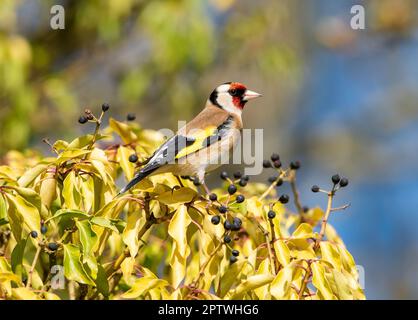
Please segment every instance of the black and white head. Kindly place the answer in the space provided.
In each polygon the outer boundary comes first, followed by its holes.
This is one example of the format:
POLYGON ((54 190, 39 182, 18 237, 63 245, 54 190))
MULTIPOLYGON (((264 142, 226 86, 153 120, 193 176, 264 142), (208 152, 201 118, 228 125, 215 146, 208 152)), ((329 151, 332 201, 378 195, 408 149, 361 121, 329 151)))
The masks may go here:
POLYGON ((229 112, 241 114, 242 111, 245 105, 249 100, 254 99, 262 95, 258 93, 247 89, 245 85, 237 82, 229 82, 221 85, 216 88, 211 94, 208 100, 213 104, 229 112))

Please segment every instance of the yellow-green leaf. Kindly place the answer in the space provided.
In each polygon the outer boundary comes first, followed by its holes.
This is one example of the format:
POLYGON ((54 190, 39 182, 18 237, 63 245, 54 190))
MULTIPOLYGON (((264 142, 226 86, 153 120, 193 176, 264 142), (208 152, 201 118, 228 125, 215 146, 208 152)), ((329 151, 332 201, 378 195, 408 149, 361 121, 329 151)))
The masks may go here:
POLYGON ((197 195, 196 191, 192 189, 186 187, 182 187, 182 188, 171 190, 161 194, 157 197, 157 200, 167 205, 180 204, 188 203, 192 201, 197 195))
POLYGON ((81 254, 79 248, 74 245, 70 244, 63 244, 64 254, 64 273, 66 278, 77 282, 85 284, 94 286, 95 284, 93 280, 87 273, 81 261, 81 254))
POLYGON ((2 194, 0 194, 0 226, 1 226, 8 223, 7 212, 6 202, 2 194))
POLYGON ((39 164, 25 172, 19 179, 18 182, 19 186, 23 187, 27 187, 28 186, 39 176, 47 169, 48 165, 46 164, 39 164))
POLYGON ((176 211, 171 220, 168 229, 169 234, 172 238, 174 243, 171 254, 170 263, 172 270, 172 281, 173 287, 177 287, 183 279, 185 275, 186 267, 186 261, 189 251, 187 240, 187 226, 191 223, 191 219, 187 211, 187 207, 185 205, 181 205, 176 211))
POLYGON ((126 178, 129 182, 133 178, 135 171, 135 165, 131 162, 129 160, 130 154, 131 156, 134 152, 135 153, 132 149, 122 146, 121 145, 118 149, 117 154, 117 159, 124 173, 126 178))
POLYGON ((281 269, 272 282, 270 288, 270 292, 272 296, 276 299, 288 299, 290 296, 291 284, 293 279, 293 275, 295 270, 294 262, 281 269))
MULTIPOLYGON (((14 196, 6 193, 6 197, 8 198, 9 204, 13 206, 17 216, 21 217, 20 222, 23 223, 22 227, 26 229, 28 232, 33 231, 39 231, 40 227, 40 213, 36 207, 32 204, 19 195, 14 196)), ((20 240, 20 234, 18 238, 20 240)))
POLYGON ((278 240, 274 242, 273 245, 277 258, 282 266, 285 266, 289 264, 290 262, 290 251, 286 244, 283 240, 278 240))
POLYGON ((254 275, 249 277, 238 285, 236 289, 232 291, 225 296, 226 299, 242 299, 243 295, 247 292, 263 286, 271 282, 274 278, 274 276, 270 274, 257 274, 259 275, 254 275))
POLYGON ((324 299, 331 300, 335 299, 334 295, 333 295, 330 283, 328 281, 325 276, 325 269, 321 264, 320 262, 313 262, 311 265, 312 275, 313 273, 312 283, 318 290, 320 294, 324 299))

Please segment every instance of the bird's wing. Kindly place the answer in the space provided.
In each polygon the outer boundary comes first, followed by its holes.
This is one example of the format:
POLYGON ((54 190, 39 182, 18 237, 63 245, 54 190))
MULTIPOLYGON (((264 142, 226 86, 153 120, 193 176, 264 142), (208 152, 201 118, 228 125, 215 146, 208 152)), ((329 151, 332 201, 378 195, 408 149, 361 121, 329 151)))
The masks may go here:
POLYGON ((165 164, 174 163, 180 159, 186 157, 191 154, 208 147, 215 142, 219 141, 227 135, 228 129, 230 129, 233 119, 230 115, 219 126, 209 125, 203 128, 190 130, 185 134, 178 134, 170 138, 162 145, 156 151, 150 159, 147 165, 140 171, 144 173, 153 171, 165 164))

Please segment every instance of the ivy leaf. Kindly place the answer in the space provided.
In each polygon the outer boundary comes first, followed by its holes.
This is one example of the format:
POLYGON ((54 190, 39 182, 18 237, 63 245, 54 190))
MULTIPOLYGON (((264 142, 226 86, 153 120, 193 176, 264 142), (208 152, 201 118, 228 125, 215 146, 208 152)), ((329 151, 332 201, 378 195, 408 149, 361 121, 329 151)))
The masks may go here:
POLYGON ((137 141, 138 138, 136 134, 131 130, 130 126, 124 123, 114 120, 116 119, 110 118, 109 121, 109 125, 112 130, 119 135, 124 143, 125 144, 129 144, 133 142, 137 141))
POLYGON ((239 275, 244 266, 245 262, 246 261, 240 259, 235 263, 229 266, 227 270, 223 276, 221 277, 220 284, 220 297, 224 297, 228 292, 234 283, 239 279, 239 275))
POLYGON ((282 268, 271 283, 270 292, 272 296, 276 299, 286 299, 290 297, 290 287, 293 279, 294 271, 294 265, 295 264, 291 263, 282 268))
MULTIPOLYGON (((87 146, 91 143, 92 143, 94 137, 92 134, 89 134, 82 136, 75 139, 71 142, 68 145, 66 149, 81 149, 87 146)), ((104 135, 98 134, 97 133, 95 142, 96 141, 103 139, 109 136, 104 135)))
POLYGON ((62 195, 65 201, 65 206, 68 208, 73 209, 77 209, 80 207, 81 197, 80 193, 79 188, 78 189, 79 184, 74 171, 70 171, 67 175, 64 180, 63 185, 62 195))
POLYGON ((48 219, 44 221, 47 222, 51 220, 59 218, 60 219, 66 218, 69 219, 77 218, 78 219, 85 219, 89 217, 85 212, 79 210, 71 209, 60 209, 51 217, 48 219))
POLYGON ((100 226, 111 230, 118 233, 121 231, 116 227, 117 223, 115 223, 115 222, 103 217, 93 217, 90 221, 92 224, 100 226))
POLYGON ((117 159, 125 175, 125 176, 128 181, 132 180, 133 177, 135 172, 135 165, 131 162, 129 160, 130 155, 131 155, 135 152, 131 149, 123 146, 118 147, 117 155, 117 159))
POLYGON ((249 277, 239 284, 235 290, 231 291, 227 294, 225 298, 227 299, 231 299, 235 300, 238 299, 242 299, 243 295, 247 292, 264 286, 270 283, 274 278, 274 276, 269 274, 257 274, 259 275, 254 275, 249 277))
POLYGON ((129 250, 132 257, 135 257, 137 253, 139 248, 139 244, 138 233, 142 225, 146 223, 142 210, 134 210, 129 212, 128 211, 127 223, 124 231, 122 235, 123 242, 126 244, 129 250))
POLYGON ((170 285, 167 281, 161 279, 155 278, 144 277, 136 280, 132 288, 122 295, 122 298, 129 299, 135 299, 146 294, 147 293, 151 290, 157 288, 163 288, 170 285))
POLYGON ((81 254, 79 248, 74 245, 70 244, 63 244, 64 256, 64 273, 66 278, 77 282, 89 285, 95 286, 93 279, 88 275, 81 261, 81 254))
POLYGON ((312 284, 318 289, 320 296, 327 300, 331 300, 335 299, 335 297, 332 292, 331 285, 325 276, 325 269, 321 264, 320 262, 314 261, 311 265, 312 275, 313 273, 312 284))
POLYGON ((91 153, 91 150, 76 149, 72 150, 71 149, 67 149, 58 156, 57 163, 59 164, 72 159, 78 158, 87 154, 91 153))
POLYGON ((157 199, 158 200, 163 203, 167 205, 182 204, 191 202, 197 195, 196 191, 192 189, 186 187, 182 187, 182 188, 171 190, 163 193, 158 196, 157 199))
POLYGON ((24 275, 26 272, 23 266, 23 262, 24 252, 26 246, 27 240, 27 236, 19 241, 18 242, 14 248, 11 255, 11 265, 12 271, 22 279, 24 275))
POLYGON ((172 237, 173 241, 173 246, 170 259, 170 264, 172 268, 172 284, 176 289, 183 279, 185 275, 186 269, 186 260, 189 254, 190 248, 189 250, 187 239, 187 226, 191 223, 191 219, 187 211, 187 207, 185 205, 181 205, 176 211, 171 220, 168 229, 168 234, 172 237))
POLYGON ((314 236, 312 228, 313 227, 309 224, 305 223, 301 223, 293 233, 292 235, 292 239, 304 239, 313 238, 314 236))
POLYGON ((277 258, 282 266, 285 266, 289 264, 290 262, 290 251, 286 244, 283 240, 278 240, 274 242, 273 245, 277 258))
POLYGON ((320 246, 321 250, 321 254, 322 260, 324 260, 330 263, 335 269, 340 270, 341 270, 342 265, 338 248, 334 247, 335 246, 330 243, 325 241, 321 241, 320 246))
POLYGON ((95 280, 96 286, 98 291, 106 298, 108 298, 109 294, 109 284, 107 278, 106 272, 102 265, 100 264, 98 264, 97 268, 98 266, 97 276, 95 280))
POLYGON ((84 221, 76 221, 76 225, 79 232, 79 236, 81 244, 82 244, 83 250, 84 255, 91 255, 95 246, 97 242, 98 238, 96 234, 92 229, 91 226, 90 221, 86 220, 82 220, 84 221))
POLYGON ((53 144, 53 148, 58 151, 62 151, 66 149, 67 149, 67 148, 69 144, 67 141, 62 140, 58 140, 53 144))
POLYGON ((0 193, 0 226, 1 226, 8 223, 7 214, 7 209, 6 202, 3 196, 0 193))
POLYGON ((13 288, 12 291, 12 296, 14 299, 21 300, 41 300, 33 291, 27 288, 23 287, 18 287, 20 288, 13 288))
POLYGON ((19 179, 17 184, 21 187, 26 187, 28 186, 39 176, 48 168, 48 164, 39 164, 25 172, 19 179))
MULTIPOLYGON (((36 207, 32 204, 19 195, 14 196, 10 194, 4 194, 8 199, 9 204, 14 210, 14 215, 18 217, 18 222, 15 222, 20 224, 20 228, 25 229, 29 232, 33 231, 37 231, 40 233, 39 228, 40 230, 40 213, 36 207)), ((20 235, 15 235, 17 240, 20 240, 20 235)), ((12 220, 12 217, 9 218, 12 220)))
POLYGON ((34 190, 29 188, 25 188, 21 187, 22 188, 16 187, 12 188, 23 198, 37 208, 40 213, 42 210, 42 201, 39 194, 35 191, 34 190))

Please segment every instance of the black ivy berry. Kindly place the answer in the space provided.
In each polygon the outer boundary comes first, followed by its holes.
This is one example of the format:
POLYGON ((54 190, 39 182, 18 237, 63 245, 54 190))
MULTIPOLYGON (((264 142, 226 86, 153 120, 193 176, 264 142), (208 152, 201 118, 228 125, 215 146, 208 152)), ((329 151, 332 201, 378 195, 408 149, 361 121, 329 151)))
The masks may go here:
POLYGON ((270 219, 274 219, 276 215, 276 213, 272 210, 271 209, 268 213, 268 218, 270 219))
POLYGON ((222 171, 220 175, 221 179, 226 180, 228 177, 228 173, 226 171, 222 171))
POLYGON ((220 216, 213 216, 211 219, 211 223, 215 225, 218 225, 219 224, 221 219, 220 216))
POLYGON ((79 123, 81 124, 85 124, 88 120, 85 116, 80 116, 78 120, 79 123))
POLYGON ((136 115, 132 113, 129 113, 127 116, 127 120, 130 121, 134 121, 136 119, 136 115))
POLYGON ((301 166, 300 161, 292 161, 290 164, 290 168, 293 170, 298 170, 300 167, 301 166))
POLYGON ((41 232, 42 234, 46 234, 47 230, 48 230, 46 226, 44 225, 42 225, 41 228, 41 232))
POLYGON ((237 262, 237 260, 238 260, 236 256, 231 256, 229 259, 231 264, 235 264, 233 263, 237 262))
POLYGON ((241 226, 242 224, 242 220, 240 218, 236 217, 233 219, 234 223, 235 223, 241 226))
POLYGON ((268 160, 264 160, 263 163, 263 167, 266 168, 270 168, 271 166, 271 162, 268 160))
POLYGON ((218 206, 218 211, 221 213, 226 213, 227 211, 227 207, 223 205, 222 204, 219 208, 218 206))
POLYGON ((280 179, 278 179, 277 183, 276 181, 276 186, 281 186, 283 183, 283 181, 280 177, 280 179))
POLYGON ((235 229, 239 230, 241 228, 242 224, 242 220, 239 218, 235 217, 233 220, 233 227, 235 227, 235 229))
POLYGON ((199 180, 200 179, 195 178, 193 181, 193 184, 196 186, 200 186, 201 184, 199 180))
POLYGON ((313 187, 312 185, 311 191, 315 193, 319 192, 320 189, 319 186, 315 185, 313 187))
POLYGON ((38 237, 38 233, 36 231, 32 231, 31 230, 30 235, 32 238, 37 238, 38 237))
POLYGON ((346 187, 349 183, 349 182, 347 178, 342 178, 340 181, 340 187, 346 187))
POLYGON ((308 206, 304 206, 302 209, 304 213, 308 212, 309 211, 309 207, 308 206))
POLYGON ((234 231, 239 231, 241 228, 242 227, 236 224, 232 224, 231 230, 234 231))
POLYGON ((246 180, 242 178, 241 178, 239 182, 239 184, 241 187, 245 187, 247 184, 247 180, 246 180))
POLYGON ((217 195, 215 193, 211 193, 209 196, 209 199, 212 201, 216 201, 217 199, 217 195))
POLYGON ((341 179, 339 175, 337 174, 336 174, 332 176, 331 179, 334 184, 338 184, 339 183, 341 179))
POLYGON ((279 201, 283 204, 288 203, 289 199, 289 196, 285 194, 284 194, 280 196, 279 201))
POLYGON ((231 196, 232 195, 237 191, 237 187, 233 184, 232 184, 231 185, 230 184, 228 188, 228 192, 231 196))
POLYGON ((53 242, 52 242, 48 244, 48 248, 52 251, 56 251, 58 248, 58 244, 53 242))
POLYGON ((224 227, 226 230, 230 230, 232 227, 232 225, 230 221, 226 220, 224 223, 224 227))
POLYGON ((138 160, 138 156, 135 154, 131 154, 129 157, 129 161, 133 163, 136 163, 138 160))
POLYGON ((103 103, 102 106, 102 111, 105 112, 109 110, 110 106, 108 103, 103 103))
POLYGON ((268 182, 270 183, 274 183, 276 181, 277 177, 278 176, 272 176, 268 178, 268 182))
POLYGON ((248 182, 250 178, 248 175, 244 175, 244 177, 243 175, 241 179, 248 182))
POLYGON ((245 201, 245 197, 242 195, 238 195, 236 198, 236 202, 239 203, 241 203, 245 201))
POLYGON ((237 257, 238 255, 239 257, 240 252, 237 250, 232 250, 232 252, 231 252, 233 256, 237 257))
POLYGON ((233 175, 235 179, 238 179, 242 177, 242 176, 241 172, 238 171, 233 174, 233 175))
POLYGON ((280 159, 280 157, 277 153, 273 153, 271 156, 271 160, 274 162, 280 159))
POLYGON ((277 160, 273 162, 273 166, 276 168, 280 168, 282 165, 281 161, 279 160, 277 160))
POLYGON ((230 236, 226 235, 224 237, 224 242, 226 243, 230 243, 232 240, 230 236))

